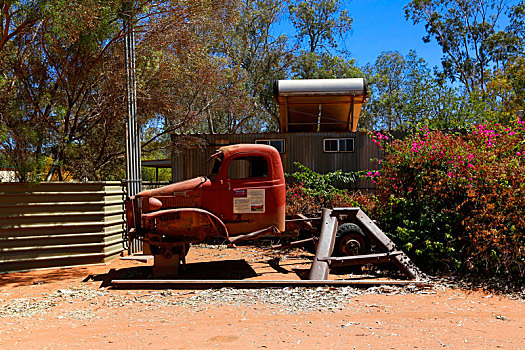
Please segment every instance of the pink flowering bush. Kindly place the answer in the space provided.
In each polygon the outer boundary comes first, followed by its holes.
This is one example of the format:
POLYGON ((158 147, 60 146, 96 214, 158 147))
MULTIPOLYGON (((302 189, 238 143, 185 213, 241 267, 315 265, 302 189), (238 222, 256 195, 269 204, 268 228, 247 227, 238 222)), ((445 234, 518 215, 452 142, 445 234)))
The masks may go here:
POLYGON ((440 270, 468 271, 490 275, 497 274, 523 281, 525 273, 525 122, 519 119, 506 126, 475 125, 470 132, 451 134, 423 129, 415 135, 389 143, 381 143, 385 152, 381 174, 367 174, 377 182, 378 205, 375 212, 384 227, 420 265, 431 271, 440 270))

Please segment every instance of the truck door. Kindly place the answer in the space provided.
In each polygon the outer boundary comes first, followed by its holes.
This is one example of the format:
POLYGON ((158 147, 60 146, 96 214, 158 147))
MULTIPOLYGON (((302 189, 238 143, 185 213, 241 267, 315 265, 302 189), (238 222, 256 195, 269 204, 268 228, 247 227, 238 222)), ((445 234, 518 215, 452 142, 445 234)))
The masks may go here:
POLYGON ((261 152, 249 152, 245 153, 239 153, 224 161, 218 174, 214 180, 214 184, 209 189, 213 191, 214 203, 202 203, 207 206, 213 205, 214 209, 209 211, 216 212, 226 225, 231 235, 251 232, 271 226, 274 222, 274 208, 268 207, 268 204, 276 202, 271 197, 275 195, 272 178, 272 164, 268 155, 261 152))

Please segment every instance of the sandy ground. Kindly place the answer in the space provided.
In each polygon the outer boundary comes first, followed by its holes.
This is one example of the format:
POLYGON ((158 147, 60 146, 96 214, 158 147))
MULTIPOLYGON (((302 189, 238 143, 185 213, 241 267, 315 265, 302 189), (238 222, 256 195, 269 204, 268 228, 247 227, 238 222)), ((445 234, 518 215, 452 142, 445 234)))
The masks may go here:
MULTIPOLYGON (((428 288, 382 286, 367 288, 339 287, 254 289, 186 290, 118 290, 100 287, 109 270, 115 269, 120 278, 141 278, 150 273, 151 265, 117 259, 107 265, 46 270, 0 275, 0 349, 124 349, 319 349, 397 349, 416 348, 489 349, 493 348, 525 349, 525 300, 481 292, 458 289, 440 283, 428 288)), ((297 251, 284 256, 275 264, 276 253, 254 248, 242 247, 234 249, 201 246, 190 249, 186 275, 195 278, 295 279, 308 268, 308 260, 297 251)))

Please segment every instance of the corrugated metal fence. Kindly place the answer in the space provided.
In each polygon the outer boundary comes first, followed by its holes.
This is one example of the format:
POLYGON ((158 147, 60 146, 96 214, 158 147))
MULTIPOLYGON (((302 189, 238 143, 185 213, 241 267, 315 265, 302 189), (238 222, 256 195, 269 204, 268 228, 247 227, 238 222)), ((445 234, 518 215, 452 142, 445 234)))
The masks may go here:
POLYGON ((103 263, 112 259, 124 249, 122 237, 125 227, 123 203, 125 196, 125 190, 120 182, 80 183, 71 183, 61 182, 57 183, 26 184, 20 183, 0 183, 0 273, 52 267, 103 263))

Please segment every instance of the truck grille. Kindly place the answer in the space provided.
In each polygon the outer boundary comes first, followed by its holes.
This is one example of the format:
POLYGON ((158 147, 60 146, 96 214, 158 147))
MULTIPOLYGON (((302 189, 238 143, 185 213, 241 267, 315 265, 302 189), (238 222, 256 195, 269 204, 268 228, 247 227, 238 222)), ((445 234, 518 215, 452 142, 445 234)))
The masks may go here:
POLYGON ((156 197, 163 203, 162 208, 164 209, 171 208, 192 207, 196 206, 194 198, 187 196, 189 197, 156 197))

